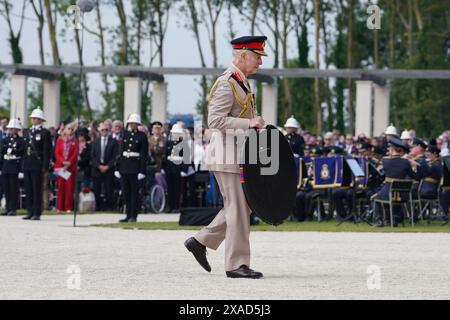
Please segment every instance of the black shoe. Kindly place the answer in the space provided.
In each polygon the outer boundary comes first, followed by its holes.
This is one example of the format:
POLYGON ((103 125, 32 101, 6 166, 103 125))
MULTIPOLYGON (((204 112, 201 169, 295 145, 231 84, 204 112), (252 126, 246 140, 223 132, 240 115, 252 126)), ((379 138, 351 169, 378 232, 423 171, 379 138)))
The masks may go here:
POLYGON ((38 216, 34 216, 29 220, 36 220, 34 221, 40 220, 40 217, 38 216))
POLYGON ((207 272, 211 272, 211 268, 207 260, 206 255, 206 247, 197 241, 194 237, 190 237, 190 238, 186 240, 184 244, 187 249, 193 254, 197 261, 207 272))
POLYGON ((263 273, 255 271, 251 269, 247 266, 246 265, 242 265, 242 266, 235 270, 231 271, 226 271, 226 273, 227 277, 232 278, 245 278, 258 279, 263 277, 263 273))
POLYGON ((16 216, 16 212, 14 211, 10 211, 10 213, 9 211, 7 215, 10 216, 16 216))
POLYGON ((135 218, 129 218, 128 221, 128 223, 136 223, 137 221, 137 219, 135 218))
POLYGON ((33 216, 32 215, 28 215, 22 218, 24 220, 31 220, 33 216))
POLYGON ((129 219, 127 218, 119 220, 119 223, 127 223, 129 219))
POLYGON ((7 213, 9 212, 5 211, 1 213, 0 212, 0 216, 6 216, 9 214, 7 213))

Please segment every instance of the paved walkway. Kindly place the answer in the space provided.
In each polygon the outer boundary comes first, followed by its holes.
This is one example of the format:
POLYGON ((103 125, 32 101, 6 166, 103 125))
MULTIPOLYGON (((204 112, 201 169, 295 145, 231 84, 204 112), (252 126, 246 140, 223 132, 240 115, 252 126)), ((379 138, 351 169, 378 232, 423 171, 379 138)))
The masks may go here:
MULTIPOLYGON (((213 270, 210 274, 204 271, 184 248, 183 242, 193 231, 148 231, 87 227, 72 228, 72 216, 44 216, 42 222, 24 221, 19 217, 0 217, 0 299, 341 299, 450 299, 450 234, 372 234, 368 233, 266 232, 255 232, 251 234, 253 268, 264 273, 265 278, 260 280, 226 279, 223 268, 223 246, 216 252, 210 251, 208 257, 213 270)), ((114 223, 122 216, 99 214, 78 216, 78 225, 87 226, 94 223, 114 223)), ((178 215, 162 214, 158 215, 140 215, 140 221, 178 221, 178 215)))

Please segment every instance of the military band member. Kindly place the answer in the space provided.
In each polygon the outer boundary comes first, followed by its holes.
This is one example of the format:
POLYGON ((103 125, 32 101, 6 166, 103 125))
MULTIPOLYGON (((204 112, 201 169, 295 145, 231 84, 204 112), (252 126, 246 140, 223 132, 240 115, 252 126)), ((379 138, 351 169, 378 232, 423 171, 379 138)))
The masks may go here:
POLYGON ((308 172, 308 179, 302 183, 296 194, 296 207, 294 217, 294 221, 312 221, 313 217, 314 209, 312 205, 315 197, 326 194, 326 189, 318 190, 313 189, 314 181, 314 175, 313 171, 312 162, 314 158, 322 156, 323 152, 323 148, 319 146, 307 144, 305 147, 305 156, 303 159, 307 161, 306 165, 308 172))
MULTIPOLYGON (((204 269, 210 272, 211 268, 206 258, 206 247, 216 250, 225 239, 225 268, 227 277, 238 278, 261 278, 263 274, 250 269, 250 245, 249 240, 251 211, 247 203, 240 180, 239 165, 236 155, 242 146, 236 143, 236 136, 243 134, 234 131, 231 135, 229 131, 239 129, 244 132, 250 128, 263 128, 265 124, 264 120, 256 115, 255 98, 248 80, 248 76, 257 72, 262 63, 261 56, 265 56, 264 45, 266 37, 239 37, 232 41, 233 51, 233 62, 223 75, 218 78, 210 93, 208 111, 208 125, 212 133, 211 142, 208 147, 207 168, 212 171, 219 185, 224 201, 224 207, 208 227, 203 229, 193 237, 186 240, 185 245, 204 269), (216 155, 223 155, 223 159, 216 159, 212 162, 210 150, 215 150, 216 155), (227 151, 234 152, 235 157, 231 160, 226 158, 227 151)), ((237 141, 243 140, 238 137, 237 141)))
POLYGON ((440 157, 439 155, 441 150, 434 145, 429 145, 427 149, 427 158, 429 170, 428 176, 424 177, 420 191, 421 198, 426 199, 437 199, 439 186, 442 176, 442 166, 440 157))
POLYGON ((43 199, 42 195, 43 189, 43 176, 49 169, 52 145, 51 142, 50 132, 42 124, 45 120, 44 113, 40 108, 36 108, 32 112, 30 116, 32 127, 28 129, 23 129, 23 135, 25 146, 25 152, 23 158, 24 188, 25 187, 27 215, 22 219, 27 220, 39 220, 42 212, 42 207, 43 199))
MULTIPOLYGON (((405 156, 409 151, 409 147, 400 140, 394 137, 389 141, 389 156, 382 159, 382 163, 385 175, 385 181, 381 189, 376 195, 376 199, 389 200, 389 192, 391 183, 397 179, 413 179, 417 180, 418 176, 416 172, 418 163, 411 159, 406 159, 405 156)), ((389 211, 389 206, 387 205, 377 203, 375 207, 376 227, 383 227, 384 225, 383 217, 387 218, 390 216, 389 211)), ((393 225, 397 226, 400 219, 400 206, 394 206, 393 217, 393 225)), ((404 198, 400 193, 399 197, 404 198)))
POLYGON ((429 167, 425 156, 425 152, 427 148, 427 144, 423 141, 419 139, 414 139, 411 144, 411 151, 408 157, 415 161, 417 164, 417 180, 415 180, 412 189, 412 193, 413 199, 418 199, 418 190, 420 181, 429 175, 430 168, 429 167))
POLYGON ((6 205, 6 211, 1 215, 15 216, 18 205, 18 196, 19 192, 18 185, 18 175, 21 170, 21 163, 24 152, 25 151, 23 138, 18 135, 18 134, 22 127, 19 119, 11 119, 8 124, 7 128, 9 132, 8 136, 0 141, 0 174, 2 175, 5 189, 6 205))
POLYGON ((123 133, 123 140, 120 141, 119 148, 117 165, 118 169, 115 173, 116 177, 121 179, 122 189, 126 211, 126 217, 119 222, 124 223, 129 222, 133 223, 137 221, 138 212, 140 207, 139 202, 139 181, 143 180, 146 176, 146 169, 149 150, 148 145, 148 140, 144 132, 138 131, 138 126, 141 125, 141 117, 137 114, 131 114, 127 121, 127 129, 123 133))
MULTIPOLYGON (((337 216, 337 220, 342 220, 346 221, 350 220, 353 216, 351 213, 353 208, 354 192, 352 188, 348 188, 344 189, 337 188, 332 191, 333 206, 336 210, 337 216)), ((366 142, 362 142, 356 145, 356 149, 360 157, 370 158, 372 151, 372 145, 366 142)), ((366 197, 366 187, 364 186, 363 188, 357 187, 356 193, 356 197, 359 198, 366 197)), ((333 152, 340 151, 335 149, 336 150, 333 152)))

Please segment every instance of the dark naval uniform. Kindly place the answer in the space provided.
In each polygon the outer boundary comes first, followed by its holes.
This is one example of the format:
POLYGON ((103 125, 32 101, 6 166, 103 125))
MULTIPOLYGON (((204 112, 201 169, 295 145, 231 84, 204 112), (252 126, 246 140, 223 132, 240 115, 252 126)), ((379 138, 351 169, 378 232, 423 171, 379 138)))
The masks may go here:
POLYGON ((164 170, 166 175, 168 191, 168 202, 169 210, 174 212, 178 211, 180 206, 181 182, 181 171, 186 172, 188 165, 181 163, 184 156, 183 151, 188 149, 188 144, 183 142, 182 140, 177 141, 167 140, 166 157, 161 165, 164 170))
POLYGON ((426 178, 430 173, 430 169, 427 162, 425 155, 421 155, 412 159, 415 161, 420 165, 417 168, 416 179, 418 180, 414 181, 413 186, 411 191, 412 193, 413 199, 418 199, 418 196, 420 181, 426 178))
POLYGON ((294 154, 296 154, 300 156, 301 157, 303 157, 304 153, 303 148, 305 143, 303 137, 302 137, 296 133, 288 133, 290 134, 286 134, 285 137, 289 143, 294 154))
POLYGON ((302 182, 299 184, 296 196, 296 208, 294 212, 294 221, 312 221, 314 212, 313 203, 315 198, 317 197, 326 195, 327 190, 323 189, 313 189, 314 181, 314 177, 312 169, 312 164, 314 157, 320 157, 323 151, 321 146, 305 145, 305 150, 311 153, 312 157, 308 156, 303 158, 303 161, 305 161, 308 172, 306 181, 302 182))
POLYGON ((429 169, 429 174, 423 179, 422 186, 420 192, 421 198, 428 199, 437 199, 438 195, 439 184, 441 180, 442 174, 442 165, 440 160, 435 160, 428 163, 429 169))
MULTIPOLYGON (((377 194, 376 199, 385 200, 389 200, 389 192, 392 181, 398 179, 418 179, 418 174, 414 172, 408 160, 396 155, 392 156, 383 158, 382 163, 384 169, 385 177, 385 181, 381 189, 377 194)), ((386 217, 389 217, 389 206, 385 205, 381 208, 380 204, 377 203, 375 210, 376 217, 379 223, 382 219, 384 211, 386 217)), ((394 210, 393 215, 395 223, 399 220, 400 216, 399 212, 400 206, 394 206, 394 210)), ((402 199, 405 196, 401 194, 399 195, 402 199)))
POLYGON ((50 132, 41 126, 33 127, 29 129, 24 129, 23 134, 25 148, 25 152, 23 156, 23 162, 24 182, 26 198, 26 206, 28 213, 27 219, 34 217, 35 220, 40 217, 42 210, 42 189, 43 187, 42 180, 44 172, 48 170, 49 166, 52 146, 51 141, 50 132))
POLYGON ((2 174, 4 183, 6 202, 6 212, 2 215, 15 215, 16 213, 19 190, 18 189, 18 173, 21 172, 21 160, 25 150, 23 138, 16 135, 9 135, 0 142, 0 170, 2 174))
POLYGON ((148 139, 144 133, 136 130, 131 131, 125 131, 119 145, 119 152, 117 164, 121 177, 122 189, 124 200, 126 207, 126 221, 131 220, 132 223, 137 218, 139 207, 139 191, 138 174, 146 175, 146 167, 148 156, 148 139))
MULTIPOLYGON (((440 196, 440 202, 442 210, 445 215, 449 212, 450 206, 450 185, 444 180, 447 180, 443 177, 441 182, 442 190, 440 196)), ((447 167, 445 163, 442 163, 443 173, 445 172, 447 177, 448 177, 450 172, 448 167, 447 167)), ((450 157, 447 156, 447 157, 442 158, 443 162, 447 160, 448 161, 450 157)))

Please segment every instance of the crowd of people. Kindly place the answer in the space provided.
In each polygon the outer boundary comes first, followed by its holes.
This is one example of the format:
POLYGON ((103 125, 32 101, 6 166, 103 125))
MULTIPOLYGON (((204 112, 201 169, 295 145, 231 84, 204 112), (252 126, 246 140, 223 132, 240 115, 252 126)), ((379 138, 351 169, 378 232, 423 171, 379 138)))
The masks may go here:
MULTIPOLYGON (((92 192, 95 196, 95 211, 117 211, 120 207, 118 199, 122 201, 127 216, 120 222, 135 222, 138 214, 142 209, 142 189, 146 187, 143 181, 150 179, 163 187, 167 196, 167 212, 179 212, 181 206, 198 206, 198 174, 208 174, 204 164, 208 133, 204 128, 186 127, 182 120, 173 124, 156 121, 145 126, 137 114, 130 115, 125 124, 121 121, 107 119, 99 123, 63 123, 57 128, 44 128, 45 118, 43 111, 37 107, 30 115, 31 126, 25 129, 19 119, 0 118, 0 197, 5 197, 5 210, 0 214, 12 216, 21 207, 27 210, 26 219, 39 220, 43 210, 53 210, 59 212, 71 212, 76 204, 74 194, 92 192), (182 163, 183 152, 179 149, 187 147, 182 141, 187 142, 190 160, 182 163), (24 195, 25 201, 21 202, 20 195, 24 195)), ((368 137, 363 134, 357 136, 341 133, 337 128, 321 136, 302 129, 296 118, 290 117, 282 128, 295 156, 303 161, 308 169, 307 175, 299 177, 296 206, 291 218, 294 222, 313 220, 317 207, 314 201, 321 197, 330 200, 328 212, 322 217, 333 218, 335 212, 337 220, 348 220, 353 218, 352 212, 354 197, 352 191, 344 188, 315 189, 312 165, 314 158, 338 156, 367 158, 371 165, 365 184, 359 187, 357 195, 369 201, 388 197, 386 185, 395 178, 415 178, 414 198, 421 192, 423 197, 439 198, 441 209, 446 215, 450 204, 449 189, 439 189, 442 173, 441 159, 450 155, 450 145, 449 132, 444 132, 438 137, 427 141, 417 138, 414 130, 405 130, 399 135, 395 126, 389 126, 380 137, 368 137)), ((384 226, 386 217, 386 208, 380 206, 374 210, 378 226, 384 226)), ((201 190, 218 187, 212 177, 201 190)), ((200 205, 207 205, 206 192, 200 194, 200 205)), ((401 220, 400 213, 396 212, 396 223, 401 220)), ((210 205, 218 205, 216 200, 210 205)))
MULTIPOLYGON (((72 212, 76 203, 75 195, 91 192, 95 195, 95 211, 117 211, 124 206, 127 217, 120 222, 136 221, 137 215, 142 209, 142 190, 145 186, 144 180, 150 179, 164 188, 168 199, 166 209, 170 212, 179 212, 180 206, 193 206, 199 204, 194 175, 199 172, 206 174, 201 160, 194 162, 194 157, 200 159, 204 157, 205 146, 202 142, 194 144, 194 127, 186 128, 182 121, 172 124, 155 121, 147 126, 142 123, 140 115, 131 114, 124 125, 123 121, 107 119, 97 124, 90 122, 85 124, 76 122, 63 123, 57 128, 44 128, 45 118, 43 111, 37 107, 30 116, 31 126, 25 129, 19 119, 0 118, 0 180, 0 198, 5 197, 5 210, 0 214, 13 216, 20 207, 26 209, 28 213, 25 219, 39 220, 43 210, 50 210, 58 212, 72 212), (183 138, 187 140, 192 151, 192 163, 188 165, 179 165, 174 157, 183 138)), ((207 205, 204 198, 200 205, 207 205)))
MULTIPOLYGON (((447 216, 450 204, 450 185, 443 185, 443 179, 444 165, 442 159, 450 156, 450 147, 449 132, 445 131, 438 137, 427 140, 417 138, 415 130, 404 130, 400 135, 393 125, 387 127, 384 133, 377 137, 368 137, 363 134, 356 136, 350 134, 344 135, 337 129, 327 133, 322 137, 307 131, 299 133, 300 125, 292 116, 285 124, 288 139, 294 152, 306 165, 307 173, 299 178, 296 207, 291 220, 298 221, 312 220, 318 198, 324 198, 328 205, 328 213, 323 213, 323 218, 333 218, 335 211, 337 220, 344 221, 355 219, 355 204, 357 199, 362 199, 366 201, 367 219, 374 218, 376 227, 380 227, 391 223, 388 205, 377 200, 389 201, 390 185, 395 181, 408 180, 413 180, 411 191, 413 201, 434 200, 439 204, 433 213, 439 211, 443 218, 447 216), (368 165, 364 184, 358 185, 356 191, 352 188, 331 187, 327 188, 317 188, 315 179, 321 179, 315 176, 313 166, 315 158, 332 157, 337 156, 355 159, 366 159, 368 165)), ((413 213, 401 211, 402 206, 394 205, 392 225, 397 226, 399 222, 404 220, 406 214, 410 219, 413 213)), ((416 218, 425 218, 424 213, 417 209, 415 213, 416 218)), ((403 193, 398 195, 398 200, 404 200, 408 195, 403 193)), ((423 207, 416 202, 418 209, 423 207)), ((429 212, 428 218, 433 214, 429 212)))

